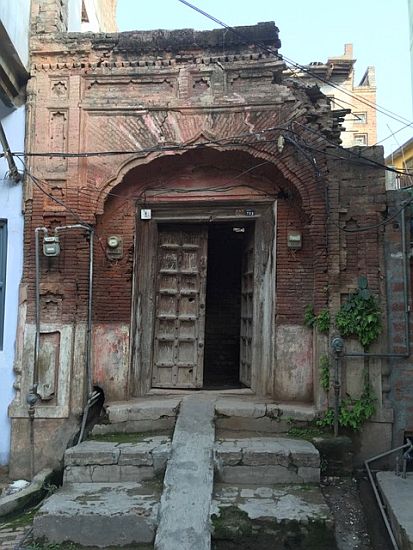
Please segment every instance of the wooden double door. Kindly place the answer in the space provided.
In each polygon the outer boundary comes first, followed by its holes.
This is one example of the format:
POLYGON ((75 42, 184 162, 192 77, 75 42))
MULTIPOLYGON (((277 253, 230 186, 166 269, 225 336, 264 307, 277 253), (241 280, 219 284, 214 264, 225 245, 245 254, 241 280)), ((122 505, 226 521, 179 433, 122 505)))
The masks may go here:
MULTIPOLYGON (((208 237, 211 226, 200 224, 185 224, 177 225, 165 224, 158 228, 156 268, 152 387, 159 388, 201 388, 204 384, 204 363, 206 339, 205 323, 208 312, 206 294, 209 268, 208 255, 208 237)), ((251 383, 251 371, 253 320, 254 256, 254 229, 252 224, 239 226, 229 224, 228 229, 242 231, 243 243, 241 254, 240 292, 239 347, 239 383, 249 387, 251 383)), ((222 311, 223 319, 231 318, 231 312, 222 311)), ((225 255, 226 242, 219 243, 225 255)), ((223 300, 223 308, 232 306, 227 303, 223 300)), ((226 338, 223 330, 222 338, 226 338)))
MULTIPOLYGON (((208 366, 208 328, 211 324, 208 312, 207 290, 212 270, 222 269, 210 261, 208 244, 213 224, 222 224, 235 231, 244 228, 242 247, 239 253, 239 292, 237 358, 237 382, 259 393, 271 393, 273 363, 275 280, 275 202, 255 205, 174 207, 167 205, 157 205, 151 209, 151 220, 142 220, 138 209, 136 234, 134 311, 132 316, 131 379, 131 395, 146 395, 152 388, 197 389, 205 387, 206 373, 208 366)), ((219 245, 224 256, 231 246, 224 238, 219 245)), ((228 312, 228 303, 222 300, 222 315, 228 312)))

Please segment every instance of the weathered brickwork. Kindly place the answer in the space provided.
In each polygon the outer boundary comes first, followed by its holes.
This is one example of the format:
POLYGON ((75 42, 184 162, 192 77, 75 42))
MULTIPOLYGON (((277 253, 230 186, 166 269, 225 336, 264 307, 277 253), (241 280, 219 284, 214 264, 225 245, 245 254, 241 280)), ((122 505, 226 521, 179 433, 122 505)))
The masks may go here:
MULTIPOLYGON (((411 257, 407 259, 410 276, 407 280, 407 288, 405 288, 403 256, 402 223, 401 217, 397 213, 405 202, 410 198, 408 193, 402 191, 388 192, 389 214, 395 216, 394 221, 386 226, 386 244, 385 248, 386 262, 386 281, 388 301, 388 335, 390 346, 390 353, 407 354, 406 329, 406 306, 412 310, 412 293, 413 289, 411 257), (407 305, 405 294, 407 290, 407 305)), ((413 434, 413 367, 410 357, 400 357, 392 360, 385 368, 385 381, 386 399, 394 409, 395 413, 394 424, 394 440, 402 444, 404 436, 413 434)), ((411 208, 405 208, 406 253, 409 254, 411 243, 411 208)), ((409 338, 412 338, 412 322, 410 313, 408 313, 409 323, 409 338)))
MULTIPOLYGON (((24 286, 21 321, 25 336, 17 385, 17 398, 11 409, 15 434, 26 433, 27 411, 25 397, 31 382, 32 355, 34 343, 35 291, 34 229, 83 222, 93 225, 96 232, 94 262, 92 354, 94 382, 103 388, 107 400, 119 400, 146 393, 152 379, 143 360, 139 371, 136 358, 153 344, 139 340, 147 328, 141 324, 143 303, 150 301, 148 319, 154 308, 153 296, 144 294, 136 281, 154 264, 153 245, 143 248, 149 233, 139 218, 141 208, 149 207, 156 213, 174 204, 175 216, 192 208, 234 208, 234 214, 271 206, 271 214, 261 214, 260 239, 256 241, 257 271, 255 284, 262 284, 254 315, 260 326, 256 337, 265 352, 257 374, 256 393, 280 400, 321 403, 315 367, 322 338, 315 338, 303 322, 305 306, 312 305, 317 313, 328 306, 334 314, 344 295, 355 288, 359 274, 367 275, 371 288, 383 297, 382 229, 355 235, 337 229, 379 223, 385 213, 384 180, 381 172, 373 167, 354 163, 351 153, 341 161, 333 157, 339 142, 340 122, 332 113, 327 100, 316 87, 283 78, 284 63, 277 55, 262 51, 258 43, 275 50, 280 46, 277 27, 269 22, 239 29, 246 39, 221 31, 154 31, 98 35, 64 34, 49 16, 38 21, 48 28, 32 37, 32 73, 28 93, 28 151, 45 155, 29 157, 28 169, 38 180, 27 179, 25 203, 26 224, 24 286), (122 239, 122 251, 117 257, 109 257, 107 240, 110 235, 122 239), (295 251, 286 245, 290 231, 302 234, 302 247, 295 251)), ((56 429, 56 423, 79 413, 84 403, 85 324, 87 319, 89 242, 83 230, 62 233, 61 254, 56 258, 41 258, 40 307, 42 330, 60 344, 51 364, 57 391, 50 403, 38 403, 35 414, 56 429), (62 397, 70 387, 70 406, 62 397)), ((382 149, 373 149, 365 154, 380 162, 382 149)), ((68 429, 60 429, 59 442, 69 438, 68 429)), ((41 455, 41 465, 48 464, 47 451, 41 455)), ((375 383, 381 396, 381 372, 375 383)), ((14 448, 26 444, 16 440, 14 448)))

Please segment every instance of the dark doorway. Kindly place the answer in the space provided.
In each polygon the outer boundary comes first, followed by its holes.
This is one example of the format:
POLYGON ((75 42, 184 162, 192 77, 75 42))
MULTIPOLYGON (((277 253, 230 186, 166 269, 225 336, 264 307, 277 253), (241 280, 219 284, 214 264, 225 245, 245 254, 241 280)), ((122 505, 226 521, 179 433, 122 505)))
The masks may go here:
POLYGON ((208 263, 206 297, 205 341, 203 388, 233 388, 240 387, 240 334, 241 312, 241 285, 242 261, 247 229, 244 225, 235 223, 211 224, 208 229, 208 263))

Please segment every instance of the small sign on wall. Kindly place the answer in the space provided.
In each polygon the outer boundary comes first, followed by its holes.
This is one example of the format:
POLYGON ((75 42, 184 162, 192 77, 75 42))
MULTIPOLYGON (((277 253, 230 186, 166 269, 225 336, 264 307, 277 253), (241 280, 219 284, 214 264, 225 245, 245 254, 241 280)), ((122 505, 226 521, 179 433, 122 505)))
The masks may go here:
POLYGON ((141 209, 140 213, 141 219, 142 220, 150 220, 151 218, 151 209, 141 209))

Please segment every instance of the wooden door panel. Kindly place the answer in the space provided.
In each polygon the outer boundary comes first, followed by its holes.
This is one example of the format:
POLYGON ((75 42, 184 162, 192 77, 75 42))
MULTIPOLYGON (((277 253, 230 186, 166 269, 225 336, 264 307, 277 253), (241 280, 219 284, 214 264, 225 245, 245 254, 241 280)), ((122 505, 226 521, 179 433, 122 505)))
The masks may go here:
POLYGON ((202 386, 204 330, 207 247, 207 229, 202 226, 166 226, 159 226, 158 253, 155 310, 155 321, 152 387, 196 388, 202 386))
POLYGON ((246 238, 242 261, 241 288, 241 316, 240 339, 240 382, 251 388, 252 374, 252 351, 253 329, 254 278, 254 233, 253 228, 249 228, 246 238))

